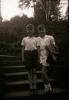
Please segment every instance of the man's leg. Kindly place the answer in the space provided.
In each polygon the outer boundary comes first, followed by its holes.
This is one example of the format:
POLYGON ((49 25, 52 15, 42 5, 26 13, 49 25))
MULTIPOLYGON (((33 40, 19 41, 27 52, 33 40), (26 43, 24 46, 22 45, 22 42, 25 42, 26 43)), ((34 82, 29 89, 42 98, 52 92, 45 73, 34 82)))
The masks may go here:
POLYGON ((33 88, 32 82, 33 84, 32 75, 32 70, 29 70, 28 72, 28 76, 30 87, 31 91, 33 88))
POLYGON ((33 50, 35 51, 32 51, 32 57, 31 62, 32 60, 31 65, 32 65, 31 68, 32 66, 32 71, 33 83, 33 89, 36 89, 36 80, 37 82, 36 78, 37 80, 36 71, 37 66, 38 67, 37 63, 37 59, 38 55, 37 57, 38 53, 37 50, 33 50))
POLYGON ((33 74, 32 72, 33 78, 33 89, 36 89, 37 79, 36 73, 36 69, 33 69, 33 74))

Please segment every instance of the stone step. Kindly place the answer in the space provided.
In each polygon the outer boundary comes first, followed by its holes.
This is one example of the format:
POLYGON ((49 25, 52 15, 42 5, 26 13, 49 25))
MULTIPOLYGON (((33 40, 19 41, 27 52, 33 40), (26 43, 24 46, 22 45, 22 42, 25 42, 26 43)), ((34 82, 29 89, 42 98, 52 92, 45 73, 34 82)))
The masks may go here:
MULTIPOLYGON (((8 93, 4 96, 7 97, 26 97, 31 95, 31 92, 29 91, 22 91, 20 92, 14 92, 8 93)), ((44 90, 37 90, 37 94, 40 95, 44 95, 44 90)), ((33 92, 32 94, 34 94, 33 92)))
POLYGON ((11 66, 13 65, 8 66, 10 65, 6 66, 4 66, 1 68, 6 69, 17 68, 24 68, 26 66, 24 65, 17 65, 19 66, 15 65, 11 66))
POLYGON ((5 90, 7 91, 5 92, 12 92, 10 91, 15 92, 22 91, 26 91, 30 90, 30 87, 28 83, 24 84, 20 84, 14 85, 7 85, 5 90))
MULTIPOLYGON (((20 91, 18 90, 23 90, 27 89, 25 90, 29 89, 29 84, 30 84, 29 80, 22 80, 18 81, 10 81, 12 82, 8 81, 5 83, 5 84, 8 90, 9 89, 11 91, 18 91, 16 90, 20 91)), ((37 79, 36 83, 37 89, 43 89, 44 87, 44 81, 41 79, 37 79)), ((53 80, 54 81, 53 79, 49 79, 49 80, 51 84, 53 80)), ((52 83, 55 84, 55 82, 52 83)), ((53 85, 52 88, 54 87, 53 85)), ((56 86, 55 85, 55 87, 56 87, 56 86)))
MULTIPOLYGON (((5 91, 6 89, 6 92, 14 91, 12 92, 17 91, 15 92, 20 91, 26 91, 30 90, 30 84, 28 82, 24 84, 22 83, 23 84, 11 85, 7 85, 5 91)), ((44 89, 44 83, 42 82, 40 82, 36 84, 37 89, 44 89)))
POLYGON ((23 75, 18 75, 6 76, 6 80, 7 82, 11 82, 23 80, 28 80, 28 75, 26 74, 21 74, 23 75))
MULTIPOLYGON (((10 82, 6 82, 5 87, 6 85, 6 92, 9 91, 20 91, 29 90, 30 88, 30 84, 29 80, 23 80, 25 81, 20 81, 10 82)), ((44 88, 44 84, 43 80, 39 79, 37 79, 37 84, 36 82, 37 89, 43 89, 44 88)))
MULTIPOLYGON (((11 82, 23 80, 28 80, 28 76, 26 75, 22 75, 18 76, 6 77, 6 81, 9 82, 11 82)), ((52 82, 56 82, 56 80, 55 79, 49 78, 49 80, 52 84, 52 82)), ((37 74, 37 79, 41 79, 41 75, 40 78, 37 74)))
MULTIPOLYGON (((20 91, 16 92, 10 92, 5 95, 5 98, 9 98, 18 97, 26 97, 31 95, 31 93, 30 91, 20 91)), ((59 95, 63 94, 63 96, 66 92, 66 90, 65 89, 57 88, 53 88, 53 90, 51 94, 50 92, 50 96, 53 95, 59 95)), ((44 89, 39 89, 41 90, 36 90, 37 95, 45 95, 45 93, 44 89)), ((33 92, 32 92, 33 95, 35 93, 33 92)))
POLYGON ((22 65, 22 61, 20 60, 9 60, 11 61, 7 60, 5 61, 0 61, 0 65, 3 66, 16 65, 22 65))
POLYGON ((21 56, 17 56, 5 55, 0 55, 0 61, 11 60, 16 60, 20 59, 21 61, 21 56))
MULTIPOLYGON (((24 80, 28 80, 28 72, 26 70, 25 72, 21 72, 13 73, 6 73, 4 74, 6 78, 7 83, 8 82, 11 82, 23 80, 26 81, 24 80)), ((42 79, 42 72, 40 71, 36 71, 36 75, 37 79, 42 79)), ((55 84, 54 81, 55 83, 55 79, 51 78, 49 78, 49 81, 54 84, 55 84)))
MULTIPOLYGON (((28 80, 28 72, 26 70, 25 72, 21 72, 11 73, 6 73, 4 74, 6 78, 7 81, 11 81, 20 80, 28 80)), ((38 71, 36 72, 37 78, 41 78, 41 71, 38 71)))
MULTIPOLYGON (((10 82, 6 82, 5 85, 18 85, 25 84, 29 84, 29 80, 24 80, 26 81, 23 80, 21 81, 10 82)), ((44 81, 41 79, 36 79, 38 80, 35 82, 39 83, 44 81)))
MULTIPOLYGON (((16 64, 12 65, 10 65, 4 66, 6 65, 2 66, 3 71, 5 69, 19 68, 24 68, 25 66, 23 63, 19 65, 14 65, 16 64)), ((37 70, 42 69, 39 67, 37 67, 37 70)))
MULTIPOLYGON (((26 72, 22 72, 12 73, 6 73, 5 76, 14 76, 23 75, 27 75, 25 74, 29 75, 28 74, 27 70, 26 72)), ((36 71, 36 74, 43 73, 40 71, 36 71)))
POLYGON ((62 93, 66 93, 68 91, 66 89, 60 88, 53 88, 53 94, 62 93))
MULTIPOLYGON (((24 67, 19 67, 21 68, 18 67, 16 68, 12 68, 6 69, 2 69, 2 73, 3 72, 5 76, 10 77, 23 75, 28 75, 27 71, 28 73, 28 70, 24 67)), ((36 74, 39 75, 41 74, 41 70, 37 70, 38 73, 36 74)))
POLYGON ((26 71, 26 69, 24 65, 14 65, 12 66, 3 66, 2 69, 4 73, 13 73, 22 72, 26 71))

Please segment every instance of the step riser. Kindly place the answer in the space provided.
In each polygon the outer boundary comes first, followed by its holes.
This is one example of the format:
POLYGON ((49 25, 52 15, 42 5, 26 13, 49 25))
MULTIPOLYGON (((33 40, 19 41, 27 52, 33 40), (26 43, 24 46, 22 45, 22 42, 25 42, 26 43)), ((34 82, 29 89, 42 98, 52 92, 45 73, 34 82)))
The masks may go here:
POLYGON ((4 55, 0 55, 0 60, 4 61, 7 60, 21 60, 23 58, 18 56, 14 56, 4 55))
POLYGON ((14 92, 19 91, 28 91, 29 89, 29 84, 25 84, 21 85, 15 85, 7 86, 6 88, 6 92, 13 92, 16 91, 14 92))
MULTIPOLYGON (((28 84, 21 84, 23 85, 19 84, 21 85, 15 85, 7 86, 6 88, 6 92, 10 92, 23 91, 30 91, 30 85, 28 84)), ((44 85, 41 81, 40 83, 37 83, 36 87, 37 85, 37 91, 39 89, 43 89, 44 87, 44 85)))
POLYGON ((13 73, 22 72, 26 71, 26 68, 20 67, 21 68, 17 67, 19 68, 9 68, 3 69, 3 72, 6 73, 13 73))
POLYGON ((17 81, 24 80, 28 80, 28 76, 26 75, 18 75, 16 76, 10 76, 8 77, 7 75, 6 79, 8 82, 17 81))
POLYGON ((4 62, 0 61, 0 66, 6 66, 15 65, 19 66, 17 65, 22 65, 22 61, 20 60, 21 61, 18 60, 16 61, 2 61, 4 62))

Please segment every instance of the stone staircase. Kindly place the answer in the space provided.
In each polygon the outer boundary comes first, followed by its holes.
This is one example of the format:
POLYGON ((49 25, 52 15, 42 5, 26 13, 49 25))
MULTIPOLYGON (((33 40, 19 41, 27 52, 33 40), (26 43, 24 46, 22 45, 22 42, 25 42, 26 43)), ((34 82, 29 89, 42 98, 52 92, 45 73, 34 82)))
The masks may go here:
POLYGON ((4 92, 2 98, 2 99, 6 100, 10 100, 14 99, 18 100, 21 99, 23 100, 25 98, 30 98, 31 100, 35 97, 40 98, 41 96, 42 100, 46 99, 44 100, 46 100, 47 97, 48 100, 52 100, 53 97, 53 100, 65 100, 67 99, 66 94, 67 90, 66 92, 66 89, 61 88, 60 85, 58 85, 57 81, 54 79, 50 77, 49 82, 50 80, 51 85, 53 90, 52 93, 48 94, 45 94, 44 89, 44 85, 43 81, 41 77, 41 73, 42 75, 40 68, 38 68, 36 72, 37 74, 36 73, 37 77, 37 92, 36 90, 37 94, 35 96, 34 92, 31 96, 29 83, 28 76, 28 71, 26 69, 24 64, 22 64, 21 59, 20 57, 4 57, 0 58, 0 60, 1 70, 4 76, 4 82, 3 80, 4 84, 4 88, 5 86, 4 92), (61 97, 66 99, 58 99, 55 97, 61 97), (55 98, 57 99, 54 99, 55 98))

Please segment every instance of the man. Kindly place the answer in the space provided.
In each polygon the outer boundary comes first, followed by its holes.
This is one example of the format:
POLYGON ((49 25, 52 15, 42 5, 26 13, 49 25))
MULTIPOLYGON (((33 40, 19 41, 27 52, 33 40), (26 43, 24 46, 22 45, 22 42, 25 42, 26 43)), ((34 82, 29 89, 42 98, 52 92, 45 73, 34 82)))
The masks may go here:
POLYGON ((22 56, 23 54, 22 60, 25 62, 26 68, 27 69, 29 74, 28 73, 28 77, 30 82, 30 89, 33 90, 31 89, 36 89, 36 75, 35 70, 37 67, 38 51, 37 53, 37 40, 35 36, 34 38, 34 25, 33 24, 29 24, 26 26, 27 36, 23 38, 21 43, 22 49, 22 56))

